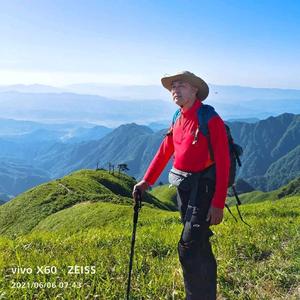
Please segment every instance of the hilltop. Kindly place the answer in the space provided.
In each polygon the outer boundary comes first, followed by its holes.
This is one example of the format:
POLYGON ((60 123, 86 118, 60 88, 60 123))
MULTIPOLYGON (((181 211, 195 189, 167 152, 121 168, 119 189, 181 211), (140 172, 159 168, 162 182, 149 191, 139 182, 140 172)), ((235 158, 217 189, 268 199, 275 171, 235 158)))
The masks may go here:
MULTIPOLYGON (((76 211, 79 207, 85 207, 93 212, 93 207, 98 207, 95 202, 108 202, 111 204, 118 204, 132 208, 132 197, 131 195, 133 187, 136 182, 133 178, 122 173, 111 174, 107 171, 103 170, 80 170, 62 178, 42 184, 23 193, 0 207, 0 234, 13 235, 25 234, 34 229, 41 221, 54 214, 61 213, 68 209, 71 213, 70 223, 74 218, 73 211, 76 211), (89 204, 84 206, 78 204, 89 204), (73 207, 77 205, 77 208, 73 207)), ((172 207, 159 201, 152 194, 145 193, 144 198, 145 205, 168 210, 172 207)), ((104 211, 100 211, 99 219, 104 211)), ((110 213, 107 210, 106 214, 110 213)), ((68 218, 66 216, 66 223, 68 218)))

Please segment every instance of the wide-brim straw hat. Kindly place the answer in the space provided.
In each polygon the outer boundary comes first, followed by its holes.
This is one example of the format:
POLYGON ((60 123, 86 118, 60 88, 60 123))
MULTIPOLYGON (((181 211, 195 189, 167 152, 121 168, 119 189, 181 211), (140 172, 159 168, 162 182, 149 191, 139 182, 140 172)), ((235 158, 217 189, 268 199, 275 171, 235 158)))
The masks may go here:
POLYGON ((188 71, 183 71, 173 75, 167 75, 161 78, 162 85, 171 92, 172 84, 175 81, 184 81, 199 89, 196 95, 199 100, 204 101, 207 97, 209 93, 209 88, 207 84, 204 80, 192 73, 188 71))

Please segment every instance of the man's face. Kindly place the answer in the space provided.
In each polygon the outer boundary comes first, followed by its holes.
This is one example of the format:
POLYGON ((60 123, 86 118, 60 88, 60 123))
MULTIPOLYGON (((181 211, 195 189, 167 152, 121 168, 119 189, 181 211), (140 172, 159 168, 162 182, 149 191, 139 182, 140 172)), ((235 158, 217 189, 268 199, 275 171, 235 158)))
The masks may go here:
POLYGON ((177 105, 182 106, 183 106, 192 101, 194 101, 197 90, 198 89, 194 87, 187 82, 183 81, 174 81, 172 84, 171 93, 174 101, 177 105))

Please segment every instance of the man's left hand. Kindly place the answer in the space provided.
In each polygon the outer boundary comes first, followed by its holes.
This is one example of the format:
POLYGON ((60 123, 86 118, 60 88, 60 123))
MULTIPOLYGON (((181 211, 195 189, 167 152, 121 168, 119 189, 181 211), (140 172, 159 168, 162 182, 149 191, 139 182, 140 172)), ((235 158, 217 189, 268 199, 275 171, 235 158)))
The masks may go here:
POLYGON ((211 206, 209 209, 207 216, 206 221, 209 221, 210 219, 210 224, 212 225, 216 225, 221 223, 223 219, 223 210, 222 208, 218 208, 211 206))

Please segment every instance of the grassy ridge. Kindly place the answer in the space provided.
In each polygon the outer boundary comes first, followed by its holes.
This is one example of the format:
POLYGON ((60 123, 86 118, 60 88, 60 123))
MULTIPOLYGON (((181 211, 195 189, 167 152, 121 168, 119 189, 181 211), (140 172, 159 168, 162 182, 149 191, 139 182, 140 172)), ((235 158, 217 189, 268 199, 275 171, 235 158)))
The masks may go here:
MULTIPOLYGON (((55 213, 71 207, 76 204, 89 201, 94 202, 104 202, 128 204, 132 204, 131 195, 135 181, 130 177, 124 174, 110 174, 106 171, 81 170, 63 178, 38 186, 18 196, 4 205, 0 206, 0 234, 5 234, 10 236, 28 233, 42 220, 55 213)), ((145 201, 155 207, 165 209, 169 209, 168 205, 162 203, 150 194, 145 194, 145 201)))
MULTIPOLYGON (((0 259, 1 274, 0 285, 3 297, 10 299, 51 299, 60 295, 67 299, 124 299, 127 275, 132 224, 132 208, 125 205, 99 203, 81 203, 46 218, 29 234, 12 239, 0 237, 0 250, 3 254, 0 259), (74 286, 64 288, 11 288, 12 282, 17 280, 32 283, 37 281, 54 283, 65 282, 81 282, 81 289, 74 286), (12 274, 11 269, 15 265, 35 267, 43 265, 57 266, 58 274, 12 274), (96 266, 96 274, 83 274, 77 275, 67 274, 67 265, 96 266), (114 217, 110 222, 106 215, 114 217)), ((244 205, 243 216, 253 227, 249 228, 241 223, 235 223, 231 217, 226 214, 224 223, 213 228, 216 234, 212 238, 213 247, 217 257, 219 266, 219 299, 299 299, 300 249, 300 210, 298 197, 290 197, 274 203, 268 201, 254 205, 244 205)), ((181 226, 178 213, 146 207, 142 207, 137 232, 136 251, 132 281, 133 299, 184 299, 182 276, 176 250, 177 241, 180 235, 181 226)))
MULTIPOLYGON (((300 197, 300 178, 297 178, 293 180, 288 184, 276 190, 269 192, 255 191, 239 195, 240 200, 244 203, 256 203, 269 200, 270 201, 276 201, 281 199, 284 197, 292 196, 296 196, 300 197)), ((230 205, 236 204, 236 199, 233 197, 228 197, 226 202, 230 205)))
MULTIPOLYGON (((300 178, 296 178, 286 185, 276 190, 269 192, 255 191, 238 195, 243 204, 250 203, 256 203, 266 201, 274 201, 284 198, 282 197, 296 196, 300 196, 300 178)), ((176 201, 176 191, 175 187, 169 188, 169 185, 163 185, 154 188, 150 193, 162 202, 168 205, 173 210, 177 210, 176 201)), ((226 202, 230 206, 236 204, 236 197, 227 197, 226 202)))

